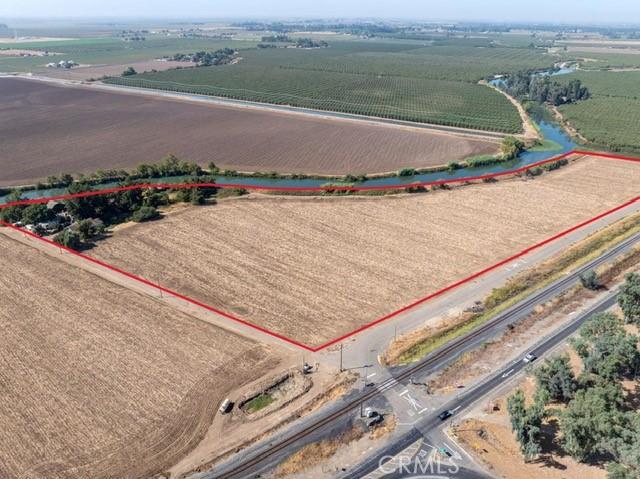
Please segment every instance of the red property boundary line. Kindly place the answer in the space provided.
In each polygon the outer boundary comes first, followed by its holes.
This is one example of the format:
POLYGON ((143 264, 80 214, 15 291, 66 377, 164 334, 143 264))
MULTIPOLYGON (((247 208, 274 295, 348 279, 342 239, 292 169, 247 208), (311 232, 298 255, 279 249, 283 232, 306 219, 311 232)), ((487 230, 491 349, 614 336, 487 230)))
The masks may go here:
MULTIPOLYGON (((119 268, 49 240, 29 231, 2 220, 0 224, 51 245, 90 262, 214 313, 309 352, 318 352, 403 313, 415 307, 471 281, 554 241, 640 201, 640 195, 622 204, 569 228, 527 248, 499 262, 413 302, 397 310, 317 347, 312 347, 208 305, 197 300, 157 284, 119 268)), ((395 190, 419 186, 428 186, 475 181, 517 174, 545 164, 555 162, 573 155, 585 155, 609 159, 640 162, 640 158, 607 153, 573 150, 561 155, 516 169, 483 175, 402 185, 389 185, 356 187, 348 186, 294 187, 274 187, 240 184, 190 183, 174 184, 162 183, 139 184, 102 190, 17 201, 0 205, 0 209, 14 206, 46 203, 53 201, 73 198, 94 196, 130 190, 151 188, 158 189, 170 189, 204 187, 214 187, 224 189, 242 188, 250 190, 284 192, 309 191, 356 191, 395 190)))

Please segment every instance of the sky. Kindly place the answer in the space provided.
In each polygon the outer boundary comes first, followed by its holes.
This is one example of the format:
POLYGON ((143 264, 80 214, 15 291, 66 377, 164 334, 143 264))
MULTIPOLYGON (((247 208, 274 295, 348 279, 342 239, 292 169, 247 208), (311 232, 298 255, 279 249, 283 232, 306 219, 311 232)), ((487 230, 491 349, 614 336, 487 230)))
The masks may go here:
POLYGON ((50 18, 71 17, 91 17, 116 18, 120 17, 177 18, 346 18, 394 18, 398 19, 527 22, 537 21, 559 23, 617 23, 640 24, 640 0, 398 0, 170 0, 0 0, 0 18, 46 17, 50 18))

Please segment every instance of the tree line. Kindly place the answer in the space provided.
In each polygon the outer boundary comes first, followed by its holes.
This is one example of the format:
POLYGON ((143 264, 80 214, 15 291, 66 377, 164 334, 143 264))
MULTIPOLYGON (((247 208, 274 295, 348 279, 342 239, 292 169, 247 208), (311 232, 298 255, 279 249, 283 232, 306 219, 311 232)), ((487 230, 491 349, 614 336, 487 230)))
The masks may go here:
POLYGON ((627 276, 618 298, 618 303, 622 311, 622 317, 608 312, 596 314, 579 329, 577 337, 570 339, 571 346, 581 360, 583 368, 578 377, 574 374, 568 355, 555 356, 545 361, 543 365, 534 371, 537 386, 532 404, 527 405, 524 394, 520 389, 508 399, 507 405, 512 427, 526 461, 533 461, 542 453, 542 425, 549 416, 558 417, 561 444, 565 452, 580 462, 603 457, 608 461, 607 470, 609 479, 630 479, 640 477, 640 412, 625 405, 625 394, 621 384, 622 379, 636 379, 640 368, 639 338, 625 330, 625 323, 640 326, 640 273, 632 273, 627 276), (552 402, 563 406, 556 408, 547 408, 552 402))
POLYGON ((163 58, 171 61, 188 62, 192 62, 199 66, 213 66, 227 64, 234 60, 238 53, 233 49, 226 47, 212 52, 200 51, 193 53, 177 53, 172 56, 164 57, 163 58))
MULTIPOLYGON (((92 240, 101 235, 108 226, 127 221, 143 222, 160 218, 159 207, 178 202, 189 202, 195 205, 203 204, 209 198, 217 194, 217 187, 195 187, 190 188, 168 189, 144 188, 66 199, 50 208, 46 204, 18 205, 0 209, 0 219, 13 224, 34 225, 36 233, 44 234, 37 229, 39 224, 56 221, 65 229, 54 237, 54 241, 74 249, 90 246, 92 240)), ((121 186, 133 185, 139 180, 164 177, 189 176, 183 183, 215 183, 214 175, 218 173, 217 167, 211 162, 209 175, 197 164, 179 159, 173 155, 168 155, 158 164, 141 164, 132 173, 109 171, 97 172, 97 176, 117 173, 122 176, 121 186)), ((50 177, 52 183, 68 186, 68 194, 90 193, 96 191, 90 181, 83 177, 75 183, 70 175, 62 175, 58 177, 50 177)), ((15 189, 7 199, 8 203, 21 200, 21 192, 15 189)))
POLYGON ((579 79, 574 79, 565 84, 562 84, 554 80, 548 75, 533 74, 524 70, 508 77, 502 87, 511 95, 523 99, 527 99, 541 103, 549 103, 556 106, 588 99, 590 97, 590 93, 586 86, 585 87, 579 79))

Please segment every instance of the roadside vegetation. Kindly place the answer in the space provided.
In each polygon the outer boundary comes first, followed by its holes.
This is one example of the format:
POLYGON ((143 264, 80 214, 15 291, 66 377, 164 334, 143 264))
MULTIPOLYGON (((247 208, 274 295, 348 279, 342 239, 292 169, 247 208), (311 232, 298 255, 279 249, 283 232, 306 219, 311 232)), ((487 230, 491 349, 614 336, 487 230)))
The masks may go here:
POLYGON ((637 380, 640 367, 639 337, 626 330, 625 323, 640 327, 640 274, 629 274, 618 298, 623 317, 613 313, 598 313, 581 327, 577 336, 569 342, 581 361, 582 370, 576 377, 568 356, 564 355, 549 358, 538 368, 534 370, 537 386, 532 403, 527 404, 524 392, 519 390, 507 400, 512 427, 526 462, 537 460, 543 451, 543 424, 552 419, 558 420, 557 436, 563 450, 578 462, 605 462, 610 479, 631 479, 640 476, 640 414, 633 405, 632 392, 625 393, 621 383, 625 380, 637 380))
POLYGON ((584 278, 593 278, 593 282, 582 282, 544 303, 537 305, 529 315, 511 324, 498 336, 465 353, 447 366, 434 378, 428 382, 428 390, 433 393, 447 393, 455 389, 457 385, 467 384, 478 379, 494 369, 496 362, 509 362, 515 355, 521 356, 523 350, 528 350, 533 342, 557 329, 561 325, 571 320, 570 314, 597 298, 601 292, 618 287, 629 273, 637 270, 640 263, 640 247, 636 247, 610 263, 606 263, 583 275, 584 278))
POLYGON ((495 289, 476 308, 445 327, 434 330, 430 328, 408 334, 406 338, 400 338, 391 345, 384 358, 387 364, 407 364, 418 360, 445 344, 467 333, 490 320, 498 314, 533 292, 549 284, 559 278, 565 273, 576 268, 601 254, 607 249, 640 231, 640 215, 636 215, 606 228, 588 238, 561 255, 539 266, 518 275, 504 286, 495 289))

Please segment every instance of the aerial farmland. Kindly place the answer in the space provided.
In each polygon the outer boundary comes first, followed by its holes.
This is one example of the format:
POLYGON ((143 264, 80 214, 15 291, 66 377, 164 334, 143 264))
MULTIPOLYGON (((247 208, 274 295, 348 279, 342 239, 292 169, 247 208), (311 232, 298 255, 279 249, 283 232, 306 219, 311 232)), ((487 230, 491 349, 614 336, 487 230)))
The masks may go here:
POLYGON ((0 234, 0 249, 3 253, 3 266, 0 281, 2 303, 0 311, 2 362, 2 387, 0 397, 5 406, 0 412, 0 448, 3 452, 0 473, 1 477, 68 478, 93 477, 147 477, 169 466, 196 445, 206 432, 216 408, 227 392, 237 386, 238 373, 249 381, 275 366, 268 349, 252 341, 226 332, 76 268, 0 234), (46 448, 37 439, 47 437, 46 448))
POLYGON ((440 165, 478 155, 496 153, 499 148, 499 140, 423 130, 407 127, 366 124, 304 116, 296 118, 290 114, 184 101, 59 85, 26 79, 0 78, 0 142, 2 146, 3 168, 0 172, 0 186, 29 184, 62 173, 90 173, 100 169, 133 168, 142 163, 155 163, 169 153, 206 165, 212 162, 222 168, 253 172, 309 173, 335 175, 389 172, 408 167, 416 168, 440 165), (49 121, 53 114, 57 122, 49 121))
POLYGON ((315 347, 387 314, 559 232, 636 196, 640 164, 588 157, 532 180, 514 179, 400 197, 301 198, 293 197, 276 198, 260 195, 226 201, 218 205, 184 209, 160 221, 120 228, 88 254, 261 326, 315 347))
POLYGON ((334 3, 334 18, 325 2, 147 2, 87 2, 25 0, 0 6, 0 479, 360 479, 370 477, 422 477, 426 466, 452 477, 520 477, 525 470, 549 479, 624 479, 638 476, 640 361, 640 158, 632 156, 640 150, 640 28, 628 22, 640 17, 640 6, 604 6, 595 23, 577 24, 578 16, 595 16, 590 8, 532 8, 522 2, 374 2, 357 9, 355 0, 334 3), (453 10, 483 20, 444 22, 427 19, 453 10), (404 20, 397 15, 421 15, 428 20, 404 20), (376 9, 395 19, 374 18, 376 9), (315 9, 319 19, 303 18, 315 9))

